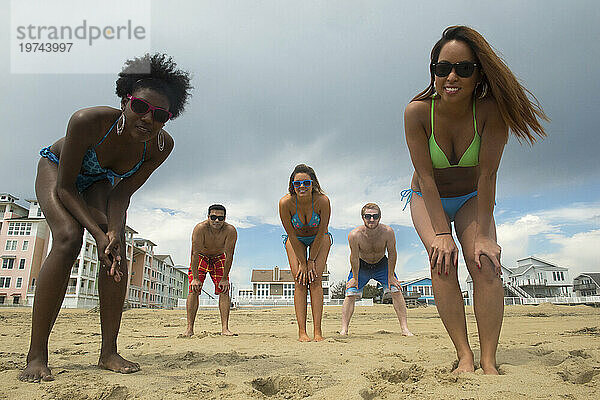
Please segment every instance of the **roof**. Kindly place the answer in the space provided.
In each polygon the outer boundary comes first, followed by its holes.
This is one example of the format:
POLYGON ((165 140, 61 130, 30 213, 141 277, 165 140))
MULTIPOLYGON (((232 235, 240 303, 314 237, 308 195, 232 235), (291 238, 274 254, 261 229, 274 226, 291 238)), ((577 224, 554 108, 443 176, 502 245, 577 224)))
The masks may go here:
POLYGON ((429 280, 429 284, 431 284, 431 278, 429 277, 421 277, 419 278, 414 279, 407 281, 401 282, 401 285, 402 287, 417 283, 424 280, 429 280))
POLYGON ((291 270, 279 270, 279 280, 275 281, 274 278, 274 270, 272 269, 266 270, 252 269, 251 282, 295 282, 292 275, 291 270))
POLYGON ((576 278, 574 279, 576 279, 581 276, 585 276, 588 277, 593 280, 596 284, 596 285, 600 287, 600 273, 582 273, 576 278))
POLYGON ((139 238, 133 238, 133 241, 136 242, 142 241, 147 243, 148 244, 152 246, 158 246, 150 240, 149 239, 139 238))
POLYGON ((174 264, 172 259, 170 255, 154 255, 154 258, 166 263, 166 264, 171 265, 173 265, 174 264), (170 260, 170 264, 169 262, 170 260))

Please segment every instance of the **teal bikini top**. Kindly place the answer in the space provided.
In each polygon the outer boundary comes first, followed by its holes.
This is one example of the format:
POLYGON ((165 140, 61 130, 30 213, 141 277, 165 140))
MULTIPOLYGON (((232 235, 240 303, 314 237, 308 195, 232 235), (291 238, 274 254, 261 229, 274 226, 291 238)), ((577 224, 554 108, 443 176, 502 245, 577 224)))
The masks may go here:
POLYGON ((296 197, 296 213, 292 216, 291 220, 292 226, 296 229, 300 229, 306 226, 314 227, 318 227, 320 223, 320 216, 314 210, 314 201, 312 205, 313 210, 312 215, 310 219, 306 225, 304 225, 298 215, 298 204, 297 195, 296 197))
POLYGON ((481 140, 477 130, 477 125, 475 115, 475 101, 473 101, 473 117, 475 133, 472 142, 462 156, 457 164, 451 165, 446 156, 437 143, 434 136, 434 100, 432 97, 431 106, 431 134, 429 140, 429 151, 433 166, 433 168, 440 169, 455 167, 468 167, 477 166, 479 163, 479 155, 481 140))

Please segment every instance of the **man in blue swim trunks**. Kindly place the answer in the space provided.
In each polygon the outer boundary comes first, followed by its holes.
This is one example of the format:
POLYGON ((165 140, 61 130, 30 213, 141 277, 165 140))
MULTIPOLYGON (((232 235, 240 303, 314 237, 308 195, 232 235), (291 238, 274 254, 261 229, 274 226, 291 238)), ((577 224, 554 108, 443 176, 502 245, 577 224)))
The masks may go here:
POLYGON ((391 292, 394 309, 397 314, 403 336, 413 336, 407 326, 407 308, 401 290, 401 286, 394 272, 397 258, 395 236, 391 227, 380 223, 381 211, 378 205, 374 203, 368 203, 360 210, 364 225, 356 228, 349 233, 348 238, 351 253, 350 257, 351 269, 346 286, 346 291, 342 311, 342 327, 339 333, 344 336, 348 334, 350 320, 353 314, 356 299, 361 296, 363 288, 371 278, 377 281, 384 287, 384 292, 391 292))

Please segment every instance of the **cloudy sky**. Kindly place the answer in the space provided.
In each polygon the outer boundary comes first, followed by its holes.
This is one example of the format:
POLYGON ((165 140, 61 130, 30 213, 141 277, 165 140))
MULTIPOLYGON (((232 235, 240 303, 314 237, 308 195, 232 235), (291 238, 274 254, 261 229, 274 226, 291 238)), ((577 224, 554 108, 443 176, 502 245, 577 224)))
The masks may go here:
MULTIPOLYGON (((328 262, 333 281, 343 279, 349 271, 347 237, 350 228, 361 224, 360 207, 371 200, 383 207, 383 222, 395 228, 399 255, 396 269, 401 280, 428 275, 427 258, 406 211, 402 211, 399 192, 408 187, 413 170, 404 139, 403 110, 410 99, 428 84, 428 59, 431 48, 448 25, 463 24, 476 28, 495 47, 518 78, 539 100, 552 121, 545 125, 549 138, 533 146, 521 145, 512 137, 503 155, 498 178, 496 218, 504 266, 513 267, 519 258, 534 255, 570 269, 571 278, 584 271, 600 271, 600 170, 598 120, 600 81, 596 76, 600 62, 600 4, 596 0, 571 2, 547 0, 488 2, 456 1, 405 2, 391 1, 270 1, 218 2, 183 1, 147 2, 150 13, 150 50, 171 54, 179 66, 192 72, 195 90, 185 113, 166 127, 177 143, 169 159, 133 197, 127 224, 158 245, 157 252, 171 254, 176 263, 188 265, 192 227, 205 218, 208 205, 221 202, 228 208, 228 221, 238 227, 238 242, 231 279, 240 286, 248 285, 251 268, 287 267, 287 261, 281 242, 282 229, 277 213, 277 202, 284 193, 293 166, 302 162, 313 166, 333 205, 330 229, 336 239, 328 262)), ((10 13, 1 13, 0 102, 4 137, 0 152, 0 190, 24 199, 34 196, 34 178, 39 149, 64 135, 66 123, 76 109, 97 105, 119 106, 114 91, 115 74, 43 74, 10 73, 10 13)), ((461 282, 467 278, 461 265, 461 282)))

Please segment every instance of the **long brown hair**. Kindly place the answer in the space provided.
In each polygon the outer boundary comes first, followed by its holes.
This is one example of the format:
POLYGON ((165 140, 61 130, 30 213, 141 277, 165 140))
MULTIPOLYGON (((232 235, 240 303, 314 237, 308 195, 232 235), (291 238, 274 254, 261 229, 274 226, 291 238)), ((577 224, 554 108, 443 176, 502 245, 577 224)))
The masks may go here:
POLYGON ((296 195, 294 188, 293 183, 295 175, 299 173, 305 173, 309 175, 312 181, 312 193, 325 194, 321 188, 315 173, 314 169, 304 164, 298 164, 294 169, 290 177, 289 184, 289 188, 288 188, 290 195, 296 195))
MULTIPOLYGON (((475 30, 466 26, 452 26, 445 29, 440 40, 434 45, 431 54, 431 63, 437 63, 442 46, 453 40, 461 41, 468 45, 475 55, 477 61, 481 66, 482 83, 477 85, 473 95, 481 98, 491 96, 495 98, 499 110, 504 121, 519 141, 525 140, 533 144, 538 138, 548 136, 538 119, 549 121, 537 99, 533 94, 521 85, 505 63, 494 51, 488 42, 475 30), (529 99, 526 93, 530 95, 533 101, 529 99)), ((432 68, 430 69, 431 79, 429 86, 413 98, 412 101, 423 100, 434 97, 435 91, 434 82, 435 78, 432 68)))

